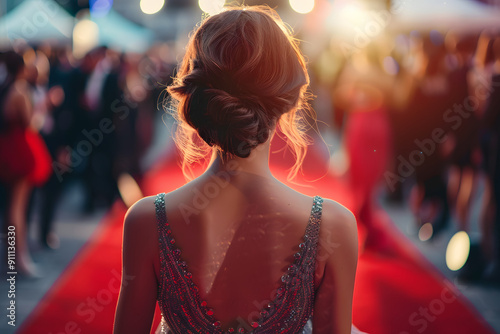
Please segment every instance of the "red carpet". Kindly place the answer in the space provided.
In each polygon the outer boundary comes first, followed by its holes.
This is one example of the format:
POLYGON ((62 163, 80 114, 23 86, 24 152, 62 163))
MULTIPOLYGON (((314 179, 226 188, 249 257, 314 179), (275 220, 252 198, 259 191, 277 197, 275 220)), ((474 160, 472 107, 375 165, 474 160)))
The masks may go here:
MULTIPOLYGON (((354 300, 353 321, 362 330, 374 334, 403 334, 414 333, 441 334, 446 333, 461 334, 478 333, 482 334, 495 333, 483 319, 449 282, 416 251, 406 237, 397 232, 383 212, 378 212, 375 218, 383 228, 384 235, 393 250, 392 255, 382 255, 370 250, 360 253, 354 300)), ((126 210, 123 204, 117 202, 100 224, 93 236, 75 258, 18 331, 23 334, 100 333, 111 333, 118 294, 121 256, 121 241, 123 217, 126 210)), ((168 157, 146 175, 142 185, 143 191, 147 195, 170 191, 184 184, 184 179, 174 157, 168 157)), ((291 185, 296 189, 310 195, 319 195, 337 200, 348 207, 355 206, 353 197, 342 182, 328 175, 318 181, 306 182, 303 178, 297 181, 303 185, 291 185)), ((313 151, 303 169, 316 172, 307 174, 309 179, 318 179, 326 169, 326 164, 317 163, 325 160, 313 151)), ((277 153, 271 160, 272 169, 278 179, 285 180, 287 175, 283 167, 288 159, 281 159, 277 153)))

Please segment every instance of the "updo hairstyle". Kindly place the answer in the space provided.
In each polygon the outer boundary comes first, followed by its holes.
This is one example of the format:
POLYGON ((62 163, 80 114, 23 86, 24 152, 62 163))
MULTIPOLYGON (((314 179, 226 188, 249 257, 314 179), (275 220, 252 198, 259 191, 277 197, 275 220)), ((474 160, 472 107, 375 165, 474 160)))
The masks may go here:
POLYGON ((301 123, 303 117, 297 113, 311 110, 307 108, 306 95, 309 79, 304 58, 290 30, 283 23, 275 11, 268 7, 260 6, 229 8, 204 20, 194 32, 190 39, 182 62, 172 85, 166 89, 176 104, 174 115, 179 123, 176 135, 176 142, 184 157, 183 170, 215 149, 225 159, 233 157, 247 158, 253 149, 267 141, 277 125, 286 138, 287 143, 296 157, 296 162, 291 170, 290 177, 295 176, 304 158, 308 142, 305 132, 307 123, 301 123))

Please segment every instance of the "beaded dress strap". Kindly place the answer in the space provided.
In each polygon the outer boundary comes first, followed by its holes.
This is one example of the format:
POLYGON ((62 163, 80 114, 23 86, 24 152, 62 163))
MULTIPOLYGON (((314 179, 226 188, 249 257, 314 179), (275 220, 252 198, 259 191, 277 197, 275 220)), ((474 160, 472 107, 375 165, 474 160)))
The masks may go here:
POLYGON ((299 248, 305 248, 304 257, 299 265, 303 266, 305 274, 309 276, 310 284, 314 285, 314 275, 317 249, 319 241, 319 236, 320 226, 322 214, 322 207, 323 199, 319 196, 315 196, 313 199, 313 203, 308 223, 305 232, 303 239, 304 241, 299 246, 299 248))
POLYGON ((314 247, 316 250, 319 237, 319 233, 322 214, 322 204, 324 200, 319 196, 315 196, 313 199, 313 205, 311 210, 311 214, 308 225, 306 229, 306 235, 303 237, 306 239, 310 238, 314 245, 314 247))
MULTIPOLYGON (((166 218, 165 201, 164 196, 165 198, 165 193, 161 193, 156 195, 155 202, 155 208, 157 227, 159 237, 160 253, 160 266, 164 266, 165 255, 163 247, 162 237, 162 233, 164 233, 165 226, 167 223, 166 218)), ((159 281, 159 291, 163 290, 163 282, 162 278, 159 281)))

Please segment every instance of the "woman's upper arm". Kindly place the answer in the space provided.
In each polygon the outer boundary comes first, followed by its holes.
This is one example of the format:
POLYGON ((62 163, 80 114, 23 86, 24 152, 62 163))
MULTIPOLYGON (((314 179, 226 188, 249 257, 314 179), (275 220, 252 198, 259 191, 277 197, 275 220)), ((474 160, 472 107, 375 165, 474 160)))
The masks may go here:
POLYGON ((314 308, 313 329, 313 334, 344 334, 351 333, 352 317, 352 304, 354 285, 358 254, 357 233, 356 221, 352 213, 342 206, 332 201, 326 200, 323 206, 323 214, 320 231, 319 251, 324 265, 323 277, 317 289, 314 308))
POLYGON ((133 333, 150 333, 156 303, 157 291, 157 279, 155 269, 158 252, 158 242, 154 204, 154 198, 149 197, 141 200, 132 206, 128 211, 125 217, 123 233, 122 274, 122 282, 115 316, 114 329, 114 334, 133 333))

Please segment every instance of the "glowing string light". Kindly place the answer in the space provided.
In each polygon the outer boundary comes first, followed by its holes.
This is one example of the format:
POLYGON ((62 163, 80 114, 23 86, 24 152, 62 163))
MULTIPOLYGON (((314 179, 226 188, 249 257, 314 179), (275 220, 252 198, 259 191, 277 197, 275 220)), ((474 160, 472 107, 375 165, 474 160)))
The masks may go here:
POLYGON ((99 37, 99 29, 96 23, 87 19, 85 19, 78 22, 75 26, 73 30, 73 52, 75 57, 79 58, 83 57, 86 53, 98 45, 99 37))
POLYGON ((140 3, 140 7, 143 13, 151 15, 156 13, 162 9, 164 5, 165 1, 166 0, 141 0, 140 3))
POLYGON ((199 0, 198 2, 200 9, 204 12, 209 14, 210 15, 214 15, 221 12, 223 9, 225 4, 225 0, 199 0))
POLYGON ((302 14, 306 14, 312 11, 316 2, 313 0, 289 0, 290 5, 292 9, 298 13, 302 14))

